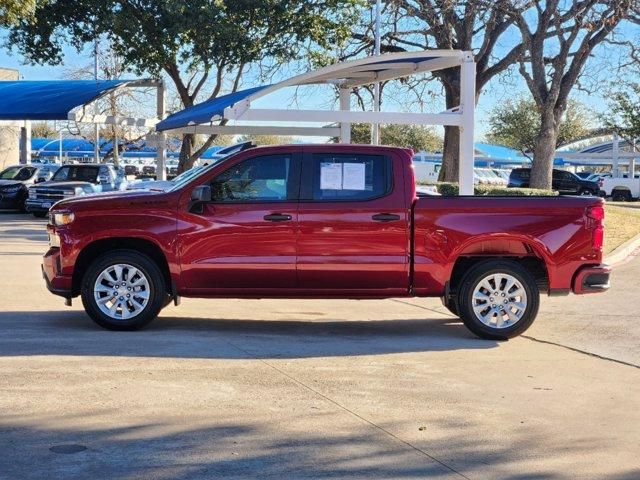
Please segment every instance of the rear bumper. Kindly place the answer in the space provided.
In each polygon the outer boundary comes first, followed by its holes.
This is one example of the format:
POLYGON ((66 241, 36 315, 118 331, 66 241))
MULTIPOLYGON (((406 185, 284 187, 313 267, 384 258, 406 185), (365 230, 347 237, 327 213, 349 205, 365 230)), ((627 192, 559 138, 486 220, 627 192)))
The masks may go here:
POLYGON ((604 292, 610 288, 610 276, 611 268, 607 265, 602 264, 595 266, 586 266, 579 269, 574 278, 572 291, 576 294, 584 294, 604 292))
POLYGON ((72 277, 60 274, 61 267, 60 258, 60 250, 57 248, 50 248, 48 252, 43 256, 42 273, 44 279, 48 290, 53 294, 67 298, 71 298, 72 294, 72 277))

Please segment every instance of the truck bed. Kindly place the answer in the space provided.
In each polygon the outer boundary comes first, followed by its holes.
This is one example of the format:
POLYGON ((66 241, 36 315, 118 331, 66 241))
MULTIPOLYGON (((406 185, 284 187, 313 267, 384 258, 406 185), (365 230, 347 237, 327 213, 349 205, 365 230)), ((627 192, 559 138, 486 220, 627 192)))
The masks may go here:
POLYGON ((414 269, 412 281, 416 295, 435 295, 444 293, 447 282, 454 273, 455 263, 468 256, 525 257, 533 261, 542 260, 541 265, 546 265, 548 280, 548 293, 567 293, 571 288, 571 283, 576 270, 587 263, 597 265, 602 261, 602 252, 592 248, 592 232, 589 228, 590 219, 586 215, 587 207, 603 205, 603 200, 595 197, 453 197, 419 196, 413 206, 414 238, 413 245, 414 269))

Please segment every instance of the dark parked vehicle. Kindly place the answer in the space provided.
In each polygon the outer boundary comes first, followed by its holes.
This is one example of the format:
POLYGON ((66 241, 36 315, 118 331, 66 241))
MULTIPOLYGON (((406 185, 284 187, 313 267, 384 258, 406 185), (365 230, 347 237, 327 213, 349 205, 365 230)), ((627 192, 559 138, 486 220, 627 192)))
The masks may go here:
MULTIPOLYGON (((600 194, 601 187, 601 183, 597 181, 586 180, 568 171, 554 169, 552 175, 552 189, 564 195, 592 195, 596 196, 600 194)), ((529 188, 530 174, 531 168, 516 168, 511 171, 509 179, 508 187, 529 188)))
POLYGON ((0 173, 0 209, 5 209, 25 211, 25 204, 28 194, 28 187, 33 184, 49 180, 58 169, 60 165, 50 164, 44 164, 42 165, 20 165, 8 167, 0 173))
POLYGON ((67 165, 60 167, 50 181, 31 186, 28 191, 28 197, 25 203, 27 211, 38 217, 45 217, 50 207, 58 201, 79 195, 120 190, 126 182, 123 169, 116 170, 112 165, 103 164, 99 165, 67 165))
POLYGON ((128 165, 124 165, 124 171, 125 175, 129 175, 136 176, 140 174, 140 170, 137 165, 131 164, 126 164, 128 165))
POLYGON ((144 165, 142 168, 142 175, 145 176, 155 176, 156 174, 156 166, 154 165, 144 165))

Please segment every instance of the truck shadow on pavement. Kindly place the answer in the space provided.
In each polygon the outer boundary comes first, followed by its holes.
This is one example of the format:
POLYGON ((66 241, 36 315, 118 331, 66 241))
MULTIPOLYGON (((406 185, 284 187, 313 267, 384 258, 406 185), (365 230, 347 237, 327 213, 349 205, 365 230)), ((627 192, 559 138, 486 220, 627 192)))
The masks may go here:
POLYGON ((301 358, 372 355, 415 352, 487 349, 496 347, 498 342, 477 339, 455 318, 439 318, 419 319, 367 320, 355 321, 333 320, 320 321, 302 320, 263 320, 160 317, 142 331, 130 332, 115 332, 103 330, 92 322, 84 312, 73 311, 33 312, 0 312, 0 352, 4 356, 50 355, 115 356, 185 358, 240 359, 263 358, 301 358))

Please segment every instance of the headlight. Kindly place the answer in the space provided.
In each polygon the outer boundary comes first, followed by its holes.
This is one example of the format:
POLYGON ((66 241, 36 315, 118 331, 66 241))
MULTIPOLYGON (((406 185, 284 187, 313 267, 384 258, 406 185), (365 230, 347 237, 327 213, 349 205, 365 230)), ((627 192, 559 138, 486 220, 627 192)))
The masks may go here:
POLYGON ((21 187, 19 186, 13 186, 11 187, 7 187, 3 189, 2 190, 3 193, 14 193, 18 191, 21 187))
POLYGON ((53 224, 56 226, 60 226, 69 224, 73 222, 75 217, 72 212, 59 212, 53 213, 53 224))

